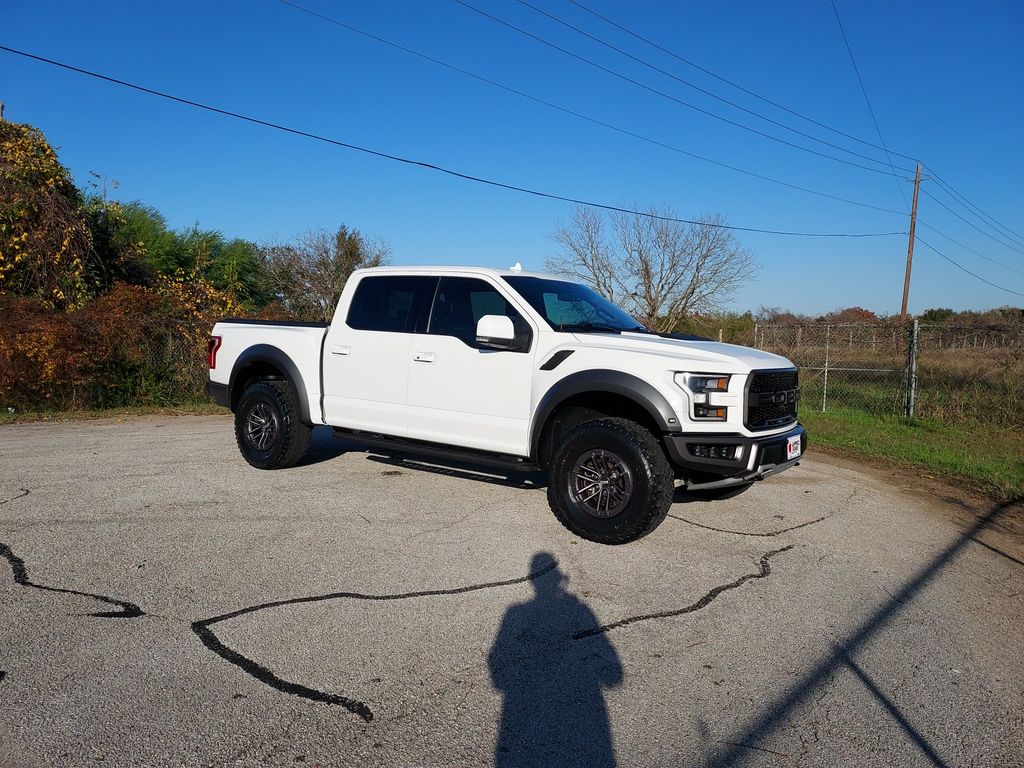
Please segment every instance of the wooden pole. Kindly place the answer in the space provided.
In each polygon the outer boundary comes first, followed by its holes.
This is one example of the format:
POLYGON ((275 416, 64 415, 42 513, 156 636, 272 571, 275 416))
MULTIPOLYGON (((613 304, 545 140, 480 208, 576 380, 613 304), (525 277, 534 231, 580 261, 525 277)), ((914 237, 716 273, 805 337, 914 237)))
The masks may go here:
POLYGON ((918 161, 916 172, 910 222, 905 277, 901 313, 901 322, 906 322, 914 245, 919 187, 921 179, 921 165, 918 161))

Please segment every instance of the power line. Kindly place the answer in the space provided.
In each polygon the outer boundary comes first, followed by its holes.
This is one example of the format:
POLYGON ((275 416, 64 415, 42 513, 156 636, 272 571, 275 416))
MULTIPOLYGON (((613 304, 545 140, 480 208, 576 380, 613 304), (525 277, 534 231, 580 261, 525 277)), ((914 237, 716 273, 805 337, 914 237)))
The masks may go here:
MULTIPOLYGON (((568 0, 571 4, 640 41, 709 76, 761 101, 827 130, 862 144, 914 162, 916 158, 870 142, 819 121, 752 90, 688 59, 606 16, 590 8, 578 0, 568 0)), ((1024 247, 1024 236, 995 219, 960 193, 947 182, 942 179, 931 167, 927 166, 930 177, 963 206, 1005 236, 1024 247)))
MULTIPOLYGON (((896 170, 892 162, 890 154, 887 148, 862 78, 838 11, 835 0, 831 0, 833 11, 847 50, 862 93, 882 147, 884 151, 890 167, 895 177, 896 170)), ((905 193, 897 177, 896 181, 900 195, 905 205, 909 206, 905 193)), ((918 178, 920 175, 920 167, 918 167, 918 178)))
MULTIPOLYGON (((556 15, 542 9, 525 0, 515 0, 520 4, 549 19, 625 57, 710 97, 741 111, 810 140, 866 160, 884 165, 886 163, 875 158, 819 138, 813 135, 792 127, 739 104, 680 77, 646 60, 632 54, 576 26, 556 15)), ((891 158, 887 164, 892 168, 891 158)))
POLYGON ((967 269, 932 246, 917 235, 916 239, 930 250, 958 268, 962 271, 988 285, 1011 294, 1024 297, 1024 293, 1015 291, 996 284, 967 269))
POLYGON ((924 190, 922 190, 926 195, 950 213, 982 234, 1003 246, 1023 255, 1024 251, 1011 245, 976 226, 975 224, 962 216, 933 195, 924 190))
POLYGON ((1002 224, 978 207, 941 178, 929 168, 930 175, 939 185, 942 190, 987 226, 992 226, 999 233, 1009 238, 1015 243, 1024 247, 1024 237, 1008 227, 1002 224))
POLYGON ((603 127, 621 134, 707 163, 775 184, 840 202, 898 215, 906 215, 900 211, 850 199, 802 186, 713 159, 610 123, 536 96, 369 32, 337 19, 307 8, 287 0, 277 0, 283 5, 382 44, 458 73, 504 91, 595 125, 603 127))
POLYGON ((918 219, 917 224, 925 227, 965 250, 996 265, 1017 273, 1024 275, 1024 271, 1008 265, 991 258, 967 246, 940 230, 918 219))
POLYGON ((818 233, 776 230, 712 223, 667 216, 546 192, 472 175, 427 162, 407 158, 335 139, 224 109, 170 94, 6 46, 0 44, 0 50, 137 91, 203 110, 343 148, 349 149, 380 158, 439 172, 464 180, 544 198, 605 210, 659 220, 703 226, 734 231, 790 236, 830 238, 854 238, 881 237, 907 234, 903 232, 869 233, 818 233))
POLYGON ((480 15, 579 61, 649 92, 713 118, 768 139, 805 152, 851 166, 888 176, 893 174, 891 170, 878 169, 809 148, 772 135, 701 108, 589 59, 474 6, 464 0, 451 0, 454 2, 480 15))
MULTIPOLYGON (((633 37, 691 67, 706 74, 763 102, 824 129, 869 147, 881 150, 885 148, 819 121, 752 90, 688 59, 627 27, 575 0, 567 0, 573 5, 633 37)), ((912 161, 917 161, 914 157, 890 150, 891 154, 912 161)))

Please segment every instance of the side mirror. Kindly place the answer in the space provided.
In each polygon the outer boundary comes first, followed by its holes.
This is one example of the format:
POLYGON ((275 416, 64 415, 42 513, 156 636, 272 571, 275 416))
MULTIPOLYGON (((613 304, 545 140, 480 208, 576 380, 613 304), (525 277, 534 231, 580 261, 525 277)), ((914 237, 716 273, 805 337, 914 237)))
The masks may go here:
POLYGON ((493 349, 504 350, 514 349, 516 345, 514 327, 511 318, 503 315, 485 315, 478 321, 476 333, 476 342, 481 346, 493 349))

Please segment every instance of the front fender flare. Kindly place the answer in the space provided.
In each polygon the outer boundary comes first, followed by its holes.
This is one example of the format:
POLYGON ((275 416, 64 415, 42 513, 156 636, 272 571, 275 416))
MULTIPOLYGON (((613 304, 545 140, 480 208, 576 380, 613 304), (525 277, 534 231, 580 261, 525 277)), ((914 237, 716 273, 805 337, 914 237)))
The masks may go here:
POLYGON ((538 459, 541 439, 549 419, 559 405, 571 397, 585 393, 608 393, 624 396, 644 408, 663 433, 681 432, 678 415, 661 392, 650 383, 634 375, 619 371, 597 369, 576 372, 560 380, 546 392, 535 410, 530 439, 531 458, 538 459))

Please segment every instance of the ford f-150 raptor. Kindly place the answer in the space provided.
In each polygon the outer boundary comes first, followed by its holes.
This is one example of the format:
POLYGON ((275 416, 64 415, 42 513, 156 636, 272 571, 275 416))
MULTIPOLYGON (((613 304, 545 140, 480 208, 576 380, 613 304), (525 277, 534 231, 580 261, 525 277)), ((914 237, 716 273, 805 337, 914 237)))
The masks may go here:
POLYGON ((740 493, 755 481, 795 466, 806 447, 806 435, 797 420, 798 371, 786 357, 698 338, 654 333, 589 287, 555 276, 477 267, 382 267, 355 271, 346 284, 330 324, 226 320, 215 325, 208 346, 209 395, 233 411, 237 443, 244 458, 255 468, 274 469, 295 465, 307 450, 313 426, 325 425, 372 448, 502 466, 510 470, 547 470, 549 504, 559 521, 580 537, 608 544, 626 543, 653 531, 668 513, 677 481, 693 494, 715 497, 740 493))

